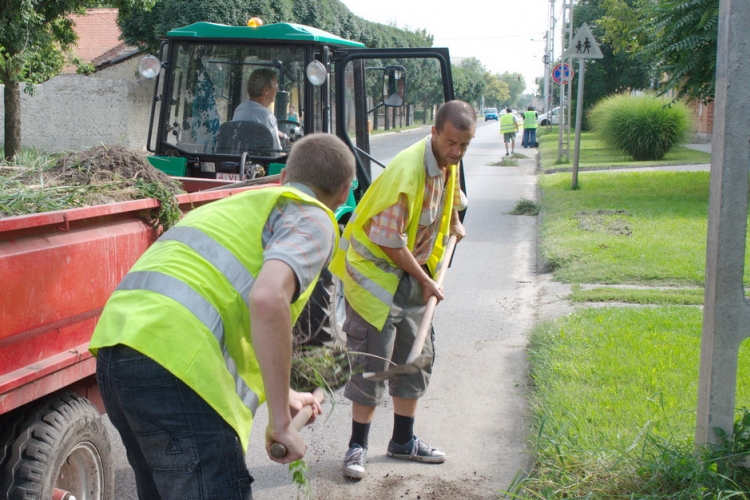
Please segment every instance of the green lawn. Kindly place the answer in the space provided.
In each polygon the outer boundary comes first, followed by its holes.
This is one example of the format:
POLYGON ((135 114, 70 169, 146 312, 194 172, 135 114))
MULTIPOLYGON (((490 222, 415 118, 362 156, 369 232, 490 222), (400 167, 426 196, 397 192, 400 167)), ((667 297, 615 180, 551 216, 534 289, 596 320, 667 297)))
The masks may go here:
MULTIPOLYGON (((690 164, 701 164, 710 163, 712 155, 680 146, 678 146, 669 151, 664 159, 659 161, 639 162, 633 161, 631 157, 617 151, 610 150, 602 141, 598 140, 593 132, 582 132, 581 137, 579 157, 579 168, 584 170, 588 168, 602 168, 628 166, 660 166, 690 164)), ((539 127, 538 140, 540 144, 540 162, 543 172, 572 168, 575 135, 571 130, 569 162, 557 164, 558 127, 554 126, 549 133, 545 127, 539 127)))
MULTIPOLYGON (((572 299, 580 303, 588 301, 623 301, 650 307, 581 308, 576 313, 539 325, 532 334, 529 355, 533 387, 531 396, 532 426, 528 445, 535 462, 532 472, 509 487, 509 498, 559 499, 563 498, 682 499, 750 499, 750 468, 743 464, 750 454, 750 376, 750 343, 744 342, 740 349, 736 403, 738 420, 732 442, 695 454, 694 435, 702 320, 702 288, 704 283, 709 181, 709 172, 581 172, 579 176, 579 189, 572 190, 570 173, 543 174, 539 176, 540 251, 554 272, 555 279, 574 284, 572 299), (578 283, 637 285, 648 289, 598 287, 582 290, 578 283), (687 288, 657 289, 656 285, 687 288)), ((543 166, 556 151, 556 134, 540 139, 543 166)), ((614 161, 592 140, 581 155, 610 163, 614 161)), ((750 268, 750 260, 746 257, 745 269, 750 268)), ((746 270, 745 285, 750 284, 746 270)))
MULTIPOLYGON (((531 404, 534 411, 531 444, 535 459, 535 470, 516 492, 522 498, 729 498, 714 496, 720 488, 731 491, 742 489, 725 481, 715 473, 722 470, 722 463, 702 463, 694 459, 692 444, 695 422, 702 313, 697 307, 587 309, 556 321, 540 325, 533 333, 529 350, 534 386, 531 404), (702 486, 708 488, 706 497, 700 495, 702 486)), ((741 350, 738 376, 737 407, 750 407, 750 350, 744 345, 741 350)), ((750 471, 740 469, 722 472, 744 479, 744 491, 750 486, 750 471)))
MULTIPOLYGON (((709 172, 670 172, 658 171, 636 172, 582 172, 579 176, 579 189, 571 190, 570 174, 564 173, 539 176, 541 216, 541 252, 560 281, 575 283, 633 284, 703 286, 705 270, 709 172)), ((750 269, 750 259, 746 258, 746 269, 750 269)), ((746 273, 746 284, 750 283, 746 273)))

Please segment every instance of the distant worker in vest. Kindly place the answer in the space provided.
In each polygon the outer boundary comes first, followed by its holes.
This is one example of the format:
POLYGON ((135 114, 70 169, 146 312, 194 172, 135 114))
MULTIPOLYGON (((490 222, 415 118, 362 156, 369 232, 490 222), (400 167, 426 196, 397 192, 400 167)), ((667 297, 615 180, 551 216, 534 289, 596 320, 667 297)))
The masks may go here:
MULTIPOLYGON (((429 298, 443 299, 443 293, 434 280, 439 266, 447 264, 443 259, 449 234, 463 239, 465 232, 457 211, 464 208, 458 178, 459 165, 476 131, 476 111, 466 102, 455 100, 446 103, 439 109, 430 135, 398 154, 367 190, 344 231, 341 244, 329 269, 342 280, 346 301, 346 319, 342 328, 346 332, 348 349, 372 355, 357 357, 353 363, 366 372, 380 372, 391 366, 390 361, 401 366, 407 360, 429 298)), ((432 463, 443 463, 447 455, 413 434, 418 401, 427 389, 435 357, 431 330, 421 354, 431 361, 417 373, 390 379, 388 385, 394 408, 394 424, 392 438, 387 447, 388 457, 432 463)), ((343 465, 343 475, 357 479, 364 477, 369 432, 376 406, 382 401, 385 382, 374 382, 356 373, 347 384, 343 395, 352 401, 352 432, 343 465)))
POLYGON ((522 146, 525 148, 534 148, 538 146, 536 139, 536 130, 538 127, 538 113, 535 111, 533 106, 529 106, 524 114, 524 123, 523 121, 524 130, 522 142, 522 146))
POLYGON ((245 121, 259 123, 267 125, 272 133, 274 141, 274 149, 278 151, 282 150, 281 141, 287 138, 286 134, 278 130, 278 122, 268 106, 274 103, 277 92, 279 88, 276 74, 274 70, 266 68, 261 68, 252 72, 247 82, 248 99, 242 102, 235 110, 232 121, 245 121))
POLYGON ((355 174, 355 158, 342 141, 331 134, 311 134, 295 143, 281 176, 282 185, 243 192, 193 210, 149 247, 125 277, 105 305, 89 347, 97 359, 96 377, 109 418, 122 437, 135 477, 139 499, 185 500, 189 499, 251 500, 251 477, 244 461, 256 409, 267 401, 270 421, 266 430, 266 450, 273 461, 286 464, 305 456, 306 442, 289 422, 304 405, 313 405, 312 419, 322 411, 312 394, 290 390, 290 360, 292 353, 292 327, 308 299, 322 269, 331 258, 338 239, 338 226, 332 212, 346 200, 355 174), (270 456, 273 442, 284 444, 288 454, 279 460, 270 456))
POLYGON ((506 109, 506 113, 500 117, 500 132, 503 136, 506 152, 506 156, 509 156, 514 153, 516 135, 519 128, 518 120, 512 111, 512 108, 508 107, 506 109), (512 145, 509 152, 509 142, 512 145))

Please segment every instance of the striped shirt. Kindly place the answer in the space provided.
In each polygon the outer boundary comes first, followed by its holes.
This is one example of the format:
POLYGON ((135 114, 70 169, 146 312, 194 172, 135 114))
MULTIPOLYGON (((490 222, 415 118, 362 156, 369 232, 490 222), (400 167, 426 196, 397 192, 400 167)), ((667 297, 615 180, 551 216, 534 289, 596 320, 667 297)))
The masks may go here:
MULTIPOLYGON (((426 169, 424 197, 415 242, 415 246, 412 254, 420 265, 425 265, 432 251, 439 228, 439 215, 442 213, 445 201, 445 188, 447 172, 443 173, 440 169, 431 147, 431 135, 425 139, 424 169, 426 169)), ((372 241, 380 246, 397 249, 407 246, 406 226, 409 218, 406 194, 401 194, 397 203, 389 207, 379 214, 372 218, 365 230, 372 241)), ((455 189, 453 205, 456 207, 461 205, 461 189, 455 189)))
MULTIPOLYGON (((279 260, 287 264, 295 273, 299 287, 292 301, 297 300, 300 291, 304 291, 314 281, 321 269, 330 262, 335 242, 334 228, 328 214, 319 207, 281 197, 269 216, 262 232, 262 243, 264 250, 264 262, 271 260, 279 260)), ((314 193, 304 184, 291 183, 287 186, 295 188, 310 196, 315 197, 314 193)))

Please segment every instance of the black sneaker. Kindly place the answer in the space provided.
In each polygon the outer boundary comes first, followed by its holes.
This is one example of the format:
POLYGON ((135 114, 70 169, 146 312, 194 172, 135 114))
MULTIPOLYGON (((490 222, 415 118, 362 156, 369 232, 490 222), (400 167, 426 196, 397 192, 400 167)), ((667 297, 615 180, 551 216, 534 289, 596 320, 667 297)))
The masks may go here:
POLYGON ((415 436, 410 441, 403 445, 396 444, 392 439, 389 443, 387 453, 388 457, 418 461, 429 463, 443 463, 446 459, 445 453, 431 447, 415 436))
POLYGON ((366 457, 367 449, 362 447, 358 444, 354 444, 349 449, 345 455, 343 463, 343 472, 346 476, 357 479, 361 479, 365 474, 364 462, 366 457))

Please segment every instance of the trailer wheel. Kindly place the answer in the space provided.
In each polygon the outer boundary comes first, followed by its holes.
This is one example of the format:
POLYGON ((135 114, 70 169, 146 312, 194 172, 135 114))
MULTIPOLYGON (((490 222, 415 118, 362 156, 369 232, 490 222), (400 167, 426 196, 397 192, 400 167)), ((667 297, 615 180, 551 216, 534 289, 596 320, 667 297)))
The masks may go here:
POLYGON ((91 402, 75 393, 65 393, 53 397, 29 410, 20 411, 13 417, 14 422, 4 422, 3 434, 13 434, 9 439, 5 436, 1 444, 9 443, 5 450, 1 498, 20 500, 63 498, 66 491, 78 500, 109 500, 113 498, 114 484, 114 472, 108 435, 97 410, 91 402))

